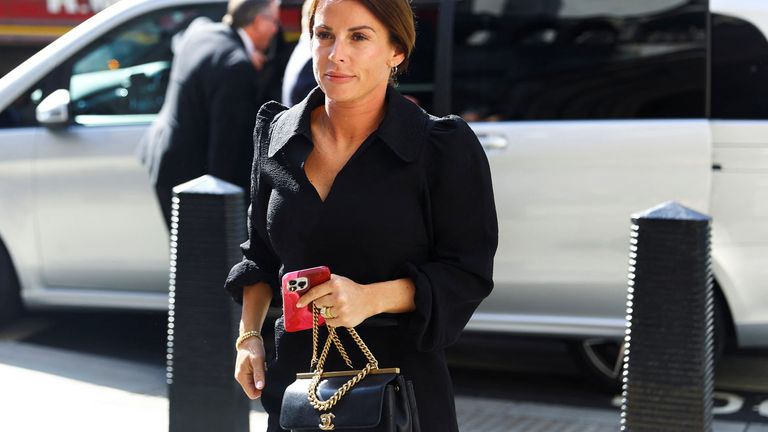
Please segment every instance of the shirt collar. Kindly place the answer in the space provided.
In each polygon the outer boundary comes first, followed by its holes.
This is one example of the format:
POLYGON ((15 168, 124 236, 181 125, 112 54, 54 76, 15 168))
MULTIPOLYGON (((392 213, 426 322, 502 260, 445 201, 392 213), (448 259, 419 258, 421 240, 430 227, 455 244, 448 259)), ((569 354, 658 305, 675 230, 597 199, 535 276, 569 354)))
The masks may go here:
POLYGON ((249 55, 249 56, 255 52, 255 47, 252 41, 246 32, 241 28, 237 28, 236 31, 243 43, 246 51, 249 55))
MULTIPOLYGON (((398 157, 407 162, 415 160, 428 137, 429 129, 429 116, 418 106, 404 97, 390 85, 386 94, 386 110, 384 118, 375 133, 398 157)), ((286 111, 277 118, 272 129, 268 157, 272 157, 278 152, 296 135, 302 135, 311 140, 311 131, 310 120, 312 110, 324 103, 325 96, 318 86, 301 102, 286 111)))

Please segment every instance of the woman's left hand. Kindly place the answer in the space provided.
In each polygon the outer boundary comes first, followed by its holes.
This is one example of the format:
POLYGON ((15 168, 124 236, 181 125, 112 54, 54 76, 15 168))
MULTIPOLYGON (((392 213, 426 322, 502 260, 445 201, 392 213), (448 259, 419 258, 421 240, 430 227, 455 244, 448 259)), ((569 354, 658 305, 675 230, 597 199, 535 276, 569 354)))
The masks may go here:
POLYGON ((367 285, 362 285, 342 276, 332 274, 330 280, 308 290, 295 305, 300 308, 308 305, 314 302, 315 306, 325 311, 324 319, 328 325, 335 327, 355 327, 367 318, 378 313, 376 297, 371 291, 367 285))

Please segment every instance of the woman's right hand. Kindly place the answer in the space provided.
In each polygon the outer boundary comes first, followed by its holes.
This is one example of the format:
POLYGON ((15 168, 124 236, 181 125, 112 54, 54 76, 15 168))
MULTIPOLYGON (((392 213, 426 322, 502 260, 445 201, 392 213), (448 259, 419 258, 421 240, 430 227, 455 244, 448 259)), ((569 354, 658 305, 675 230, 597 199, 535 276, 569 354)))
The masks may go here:
POLYGON ((265 351, 263 341, 261 337, 251 337, 242 342, 237 352, 237 356, 235 368, 235 378, 242 387, 247 396, 251 399, 256 399, 261 396, 262 391, 265 385, 265 351))

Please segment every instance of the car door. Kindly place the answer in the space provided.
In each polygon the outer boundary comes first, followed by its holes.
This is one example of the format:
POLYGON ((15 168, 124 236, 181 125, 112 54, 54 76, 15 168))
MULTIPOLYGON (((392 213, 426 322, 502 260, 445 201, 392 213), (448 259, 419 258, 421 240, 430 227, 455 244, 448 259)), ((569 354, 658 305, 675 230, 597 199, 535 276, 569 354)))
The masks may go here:
POLYGON ((36 143, 35 180, 36 216, 43 274, 46 285, 52 288, 76 288, 133 291, 158 291, 167 289, 168 265, 168 234, 149 178, 136 156, 136 146, 162 104, 171 66, 173 37, 181 31, 196 17, 206 15, 216 19, 223 14, 223 4, 179 7, 152 12, 130 21, 104 35, 73 57, 67 66, 72 123, 66 127, 45 129, 36 143))
POLYGON ((706 1, 693 0, 661 0, 653 2, 618 2, 575 0, 529 1, 467 0, 456 3, 452 79, 452 110, 467 119, 485 147, 490 160, 500 227, 500 241, 494 268, 496 288, 474 316, 470 328, 538 333, 584 335, 619 335, 623 333, 631 214, 672 199, 701 212, 707 212, 711 173, 711 137, 705 116, 706 54, 706 1))

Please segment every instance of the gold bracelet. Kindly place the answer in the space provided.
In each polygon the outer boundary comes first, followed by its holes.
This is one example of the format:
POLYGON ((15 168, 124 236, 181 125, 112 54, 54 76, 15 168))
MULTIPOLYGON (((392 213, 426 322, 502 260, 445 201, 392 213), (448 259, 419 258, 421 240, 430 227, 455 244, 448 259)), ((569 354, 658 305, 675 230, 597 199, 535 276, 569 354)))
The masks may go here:
POLYGON ((241 343, 248 339, 252 337, 256 337, 262 340, 263 343, 263 339, 259 331, 248 331, 243 333, 237 338, 235 345, 235 350, 239 350, 241 343))

